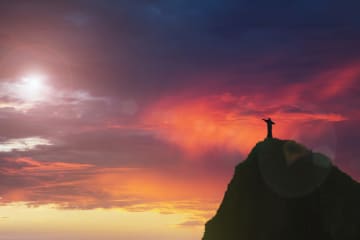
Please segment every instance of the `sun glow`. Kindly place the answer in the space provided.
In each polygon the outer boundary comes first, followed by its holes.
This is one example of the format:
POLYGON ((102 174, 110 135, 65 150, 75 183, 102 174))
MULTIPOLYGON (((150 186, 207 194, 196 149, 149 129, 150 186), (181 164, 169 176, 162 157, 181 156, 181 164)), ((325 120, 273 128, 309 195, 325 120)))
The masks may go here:
POLYGON ((48 88, 45 83, 46 78, 42 75, 37 75, 33 74, 33 75, 24 76, 18 86, 18 94, 23 100, 28 101, 41 101, 45 99, 48 88))

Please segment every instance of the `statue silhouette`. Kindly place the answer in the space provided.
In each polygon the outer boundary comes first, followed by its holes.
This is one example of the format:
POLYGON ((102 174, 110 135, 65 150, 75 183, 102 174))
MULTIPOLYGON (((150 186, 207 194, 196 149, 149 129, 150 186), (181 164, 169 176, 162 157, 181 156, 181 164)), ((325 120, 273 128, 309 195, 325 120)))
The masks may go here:
POLYGON ((276 123, 272 121, 271 118, 267 118, 269 119, 261 119, 264 120, 267 124, 267 138, 273 138, 272 133, 272 125, 276 123))

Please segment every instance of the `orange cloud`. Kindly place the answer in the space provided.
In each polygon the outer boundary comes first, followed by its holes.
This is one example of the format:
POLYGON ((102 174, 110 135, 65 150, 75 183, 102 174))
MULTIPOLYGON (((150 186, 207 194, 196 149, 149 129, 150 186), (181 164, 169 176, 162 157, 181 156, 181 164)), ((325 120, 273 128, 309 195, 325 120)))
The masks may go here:
POLYGON ((0 169, 8 174, 17 174, 22 173, 20 174, 33 173, 49 172, 60 171, 64 171, 79 170, 88 168, 93 167, 93 165, 87 164, 70 163, 60 162, 48 162, 38 161, 31 158, 23 157, 19 158, 9 158, 2 160, 7 162, 11 166, 17 166, 16 168, 12 167, 4 167, 0 169))
POLYGON ((358 77, 360 76, 360 66, 359 64, 355 64, 336 72, 331 72, 326 74, 319 80, 325 87, 323 91, 322 92, 322 97, 325 98, 334 97, 347 91, 358 81, 358 77))
MULTIPOLYGON (((146 117, 145 122, 151 123, 158 132, 160 137, 164 138, 183 147, 191 153, 198 153, 212 147, 220 146, 232 150, 249 149, 253 143, 262 138, 264 133, 261 124, 256 124, 253 117, 243 116, 239 116, 234 112, 219 108, 214 105, 211 98, 204 98, 191 101, 173 102, 168 102, 168 100, 164 100, 150 110, 150 114, 146 117)), ((225 101, 229 100, 232 96, 220 96, 225 101)))
POLYGON ((342 96, 352 89, 352 88, 357 87, 358 78, 360 77, 360 63, 353 63, 344 67, 340 67, 328 70, 321 73, 306 81, 298 83, 292 83, 291 86, 284 88, 279 91, 279 95, 283 97, 283 101, 284 100, 291 103, 295 102, 312 101, 316 104, 322 101, 342 96))
POLYGON ((296 101, 288 105, 281 105, 275 102, 279 100, 266 100, 268 99, 274 99, 268 96, 255 95, 251 97, 247 96, 236 96, 229 93, 202 97, 187 100, 172 98, 167 98, 160 101, 150 109, 144 119, 159 136, 184 148, 188 153, 197 154, 205 151, 210 148, 219 147, 232 151, 239 151, 246 155, 254 145, 266 136, 266 128, 261 118, 271 116, 274 120, 279 122, 274 128, 275 136, 284 138, 289 137, 293 137, 294 129, 301 125, 307 121, 319 121, 332 122, 341 121, 346 119, 343 115, 335 113, 317 112, 312 112, 296 107, 296 101))
POLYGON ((227 183, 217 179, 207 179, 206 176, 197 177, 195 183, 193 178, 186 179, 170 174, 164 174, 156 170, 137 168, 101 168, 88 164, 75 164, 59 162, 43 162, 28 158, 18 158, 15 159, 0 160, 1 168, 0 176, 3 182, 14 182, 7 188, 0 188, 1 203, 25 202, 30 206, 38 206, 46 204, 53 204, 59 208, 74 209, 119 208, 135 212, 153 210, 165 214, 180 213, 205 220, 209 218, 215 209, 222 195, 222 190, 227 183))

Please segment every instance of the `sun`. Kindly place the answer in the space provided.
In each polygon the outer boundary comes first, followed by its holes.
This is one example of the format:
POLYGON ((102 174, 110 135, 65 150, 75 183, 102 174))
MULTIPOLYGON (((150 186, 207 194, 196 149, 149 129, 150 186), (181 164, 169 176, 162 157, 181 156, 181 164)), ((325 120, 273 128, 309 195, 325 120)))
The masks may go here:
POLYGON ((21 97, 23 100, 30 101, 39 101, 44 100, 48 88, 45 83, 45 76, 37 74, 34 74, 30 75, 24 76, 18 86, 18 93, 21 97))

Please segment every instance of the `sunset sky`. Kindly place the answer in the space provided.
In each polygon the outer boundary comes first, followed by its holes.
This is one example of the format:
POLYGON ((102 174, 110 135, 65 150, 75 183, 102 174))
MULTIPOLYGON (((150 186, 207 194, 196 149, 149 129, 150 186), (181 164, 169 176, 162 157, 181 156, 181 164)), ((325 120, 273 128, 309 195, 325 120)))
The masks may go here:
POLYGON ((0 240, 58 240, 63 239, 86 240, 200 240, 203 233, 205 222, 215 214, 236 165, 245 159, 252 147, 266 136, 266 125, 261 119, 270 116, 275 122, 274 137, 297 140, 315 151, 320 151, 328 155, 338 167, 359 181, 360 175, 359 121, 360 117, 360 3, 356 1, 305 0, 301 1, 219 0, 125 0, 113 1, 95 0, 73 1, 0 0, 0 240))

